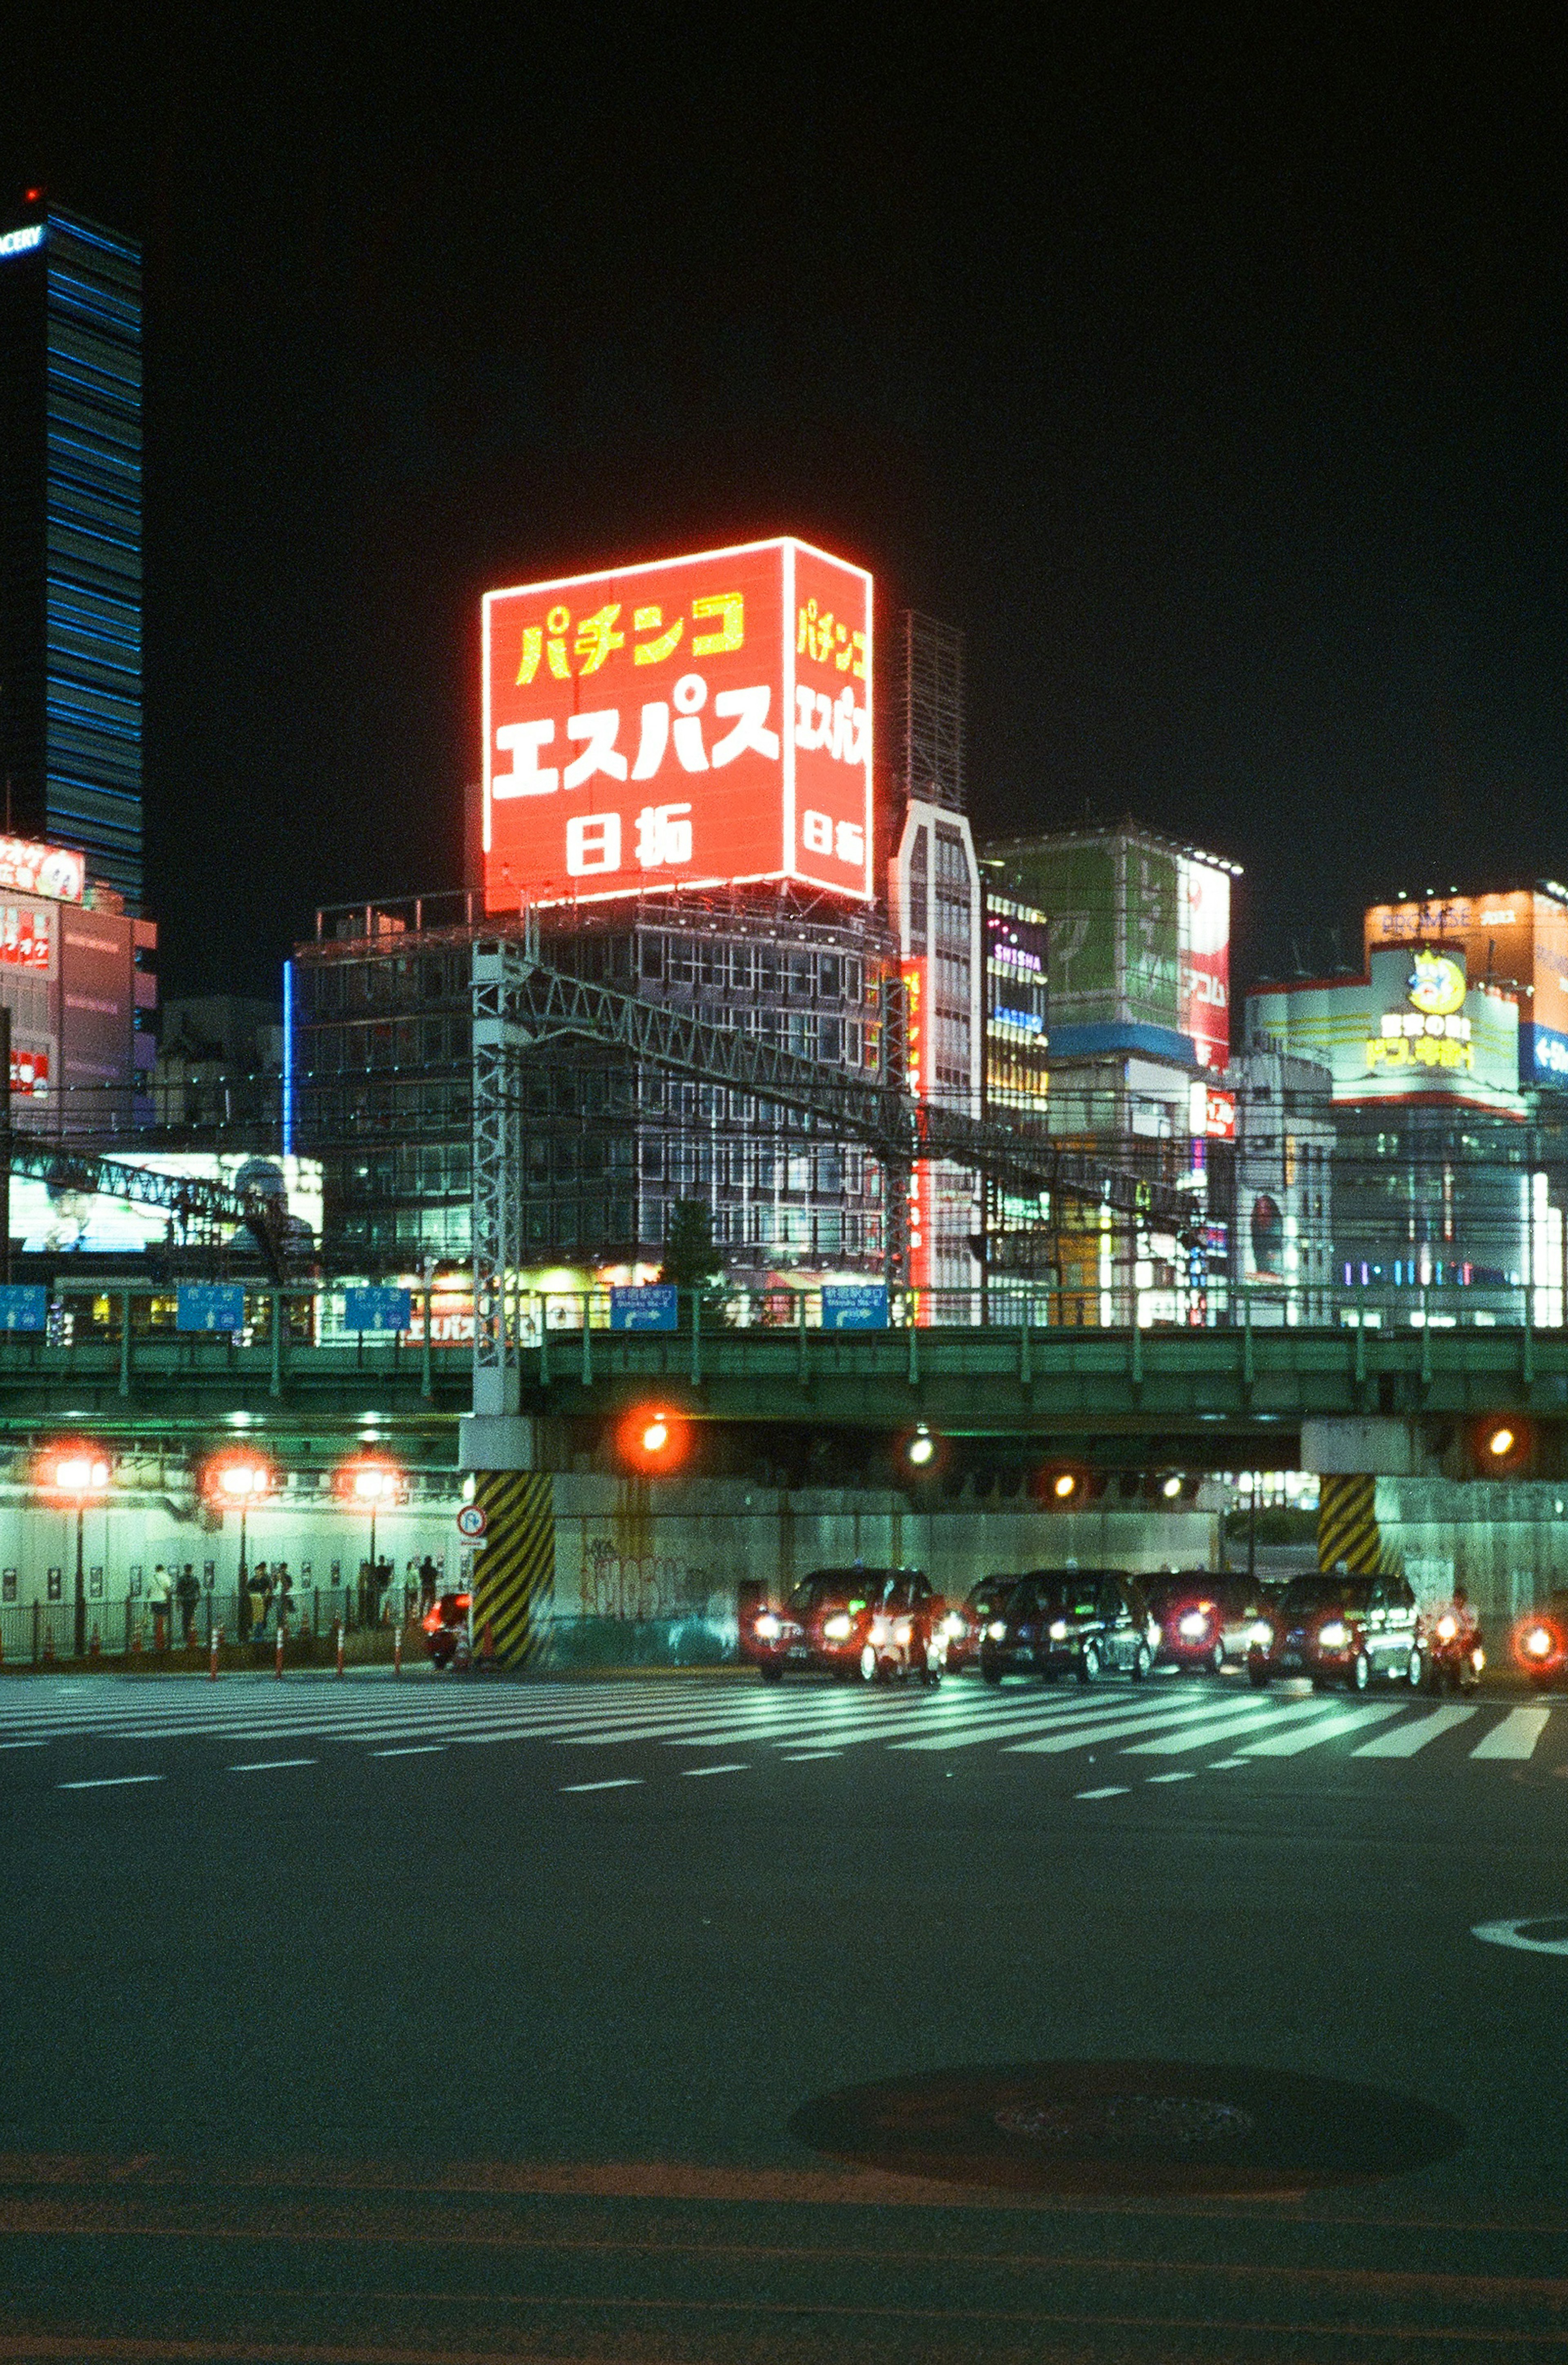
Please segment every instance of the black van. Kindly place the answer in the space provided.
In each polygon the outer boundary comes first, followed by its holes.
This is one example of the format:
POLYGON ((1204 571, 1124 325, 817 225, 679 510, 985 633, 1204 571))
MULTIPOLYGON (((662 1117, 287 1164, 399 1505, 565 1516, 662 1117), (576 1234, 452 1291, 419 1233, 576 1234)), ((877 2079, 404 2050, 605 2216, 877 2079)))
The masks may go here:
POLYGON ((1141 1682, 1151 1671, 1159 1636, 1137 1579, 1126 1571, 1113 1569, 1042 1569, 1025 1574, 982 1631, 980 1643, 980 1671, 986 1680, 997 1684, 1008 1673, 1036 1673, 1049 1681, 1070 1671, 1085 1685, 1111 1673, 1123 1673, 1141 1682))

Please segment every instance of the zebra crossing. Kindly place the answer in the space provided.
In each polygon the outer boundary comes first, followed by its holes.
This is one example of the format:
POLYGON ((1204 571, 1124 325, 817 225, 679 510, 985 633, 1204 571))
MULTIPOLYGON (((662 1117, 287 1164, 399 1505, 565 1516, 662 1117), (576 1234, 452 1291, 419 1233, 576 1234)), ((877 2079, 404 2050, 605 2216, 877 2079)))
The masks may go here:
MULTIPOLYGON (((421 1672, 394 1682, 389 1676, 262 1678, 30 1678, 0 1687, 0 1757, 68 1743, 208 1743, 237 1753, 225 1770, 250 1776, 318 1764, 303 1748, 351 1749, 383 1762, 472 1747, 532 1743, 549 1753, 549 1787, 572 1794, 633 1787, 655 1777, 596 1761, 621 1752, 652 1752, 658 1770, 685 1775, 742 1775, 775 1764, 805 1768, 867 1753, 953 1763, 960 1753, 991 1752, 1025 1778, 1029 1764, 1090 1753, 1122 1765, 1130 1783, 1177 1783, 1203 1773, 1294 1762, 1318 1751, 1388 1767, 1410 1761, 1505 1768, 1556 1757, 1553 1709, 1497 1701, 1434 1704, 1403 1696, 1357 1699, 1167 1679, 1138 1687, 992 1689, 967 1677, 933 1691, 816 1685, 766 1688, 743 1677, 694 1675, 520 1685, 438 1679, 421 1672)), ((1122 1795, 1126 1786, 1104 1786, 1078 1797, 1122 1795)))

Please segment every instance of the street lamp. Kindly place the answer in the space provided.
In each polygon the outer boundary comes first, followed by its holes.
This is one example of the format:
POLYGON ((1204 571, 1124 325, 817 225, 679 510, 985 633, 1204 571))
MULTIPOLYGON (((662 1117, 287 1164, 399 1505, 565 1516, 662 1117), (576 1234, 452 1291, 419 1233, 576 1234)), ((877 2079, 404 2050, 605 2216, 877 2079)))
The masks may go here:
POLYGON ((102 1499, 110 1485, 111 1463, 104 1450, 95 1445, 75 1442, 54 1450, 45 1456, 40 1472, 41 1486, 59 1499, 62 1508, 74 1508, 76 1515, 73 1653, 78 1660, 86 1656, 86 1605, 84 1565, 84 1530, 85 1510, 89 1504, 102 1499))
POLYGON ((237 1508, 241 1516, 238 1590, 241 1602, 247 1589, 247 1525, 249 1510, 272 1491, 277 1482, 274 1467, 265 1456, 245 1449, 230 1449, 209 1459, 202 1473, 202 1491, 208 1503, 220 1511, 237 1508))
POLYGON ((335 1490, 343 1502, 370 1512, 370 1562, 374 1604, 375 1573, 376 1566, 376 1519, 379 1512, 403 1499, 406 1494, 405 1474, 397 1463, 378 1456, 361 1456, 341 1465, 335 1475, 335 1490))

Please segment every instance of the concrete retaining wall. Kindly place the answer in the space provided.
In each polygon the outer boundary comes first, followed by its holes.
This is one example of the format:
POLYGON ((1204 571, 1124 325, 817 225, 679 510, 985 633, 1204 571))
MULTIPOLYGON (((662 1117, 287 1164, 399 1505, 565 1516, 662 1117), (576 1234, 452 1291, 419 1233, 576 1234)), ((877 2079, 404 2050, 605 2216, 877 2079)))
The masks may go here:
POLYGON ((1557 1586, 1568 1585, 1568 1485, 1536 1483, 1506 1485, 1401 1478, 1377 1481, 1377 1517, 1384 1545, 1400 1554, 1409 1581, 1425 1606, 1449 1597, 1456 1582, 1466 1586, 1483 1624, 1492 1630, 1494 1655, 1499 1655, 1506 1629, 1557 1586))

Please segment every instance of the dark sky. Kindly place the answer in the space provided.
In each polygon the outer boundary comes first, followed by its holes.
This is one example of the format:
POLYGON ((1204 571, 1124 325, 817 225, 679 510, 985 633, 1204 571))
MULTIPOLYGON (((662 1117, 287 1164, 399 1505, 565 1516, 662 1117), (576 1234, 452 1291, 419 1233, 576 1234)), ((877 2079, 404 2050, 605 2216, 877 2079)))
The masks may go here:
POLYGON ((929 35, 837 10, 437 10, 413 39, 391 12, 336 24, 254 9, 37 11, 0 84, 0 139, 14 173, 145 237, 148 250, 148 825, 151 907, 163 921, 164 992, 274 988, 277 962, 319 901, 455 881, 463 782, 476 774, 476 600, 485 584, 790 530, 871 565, 888 603, 920 605, 969 633, 971 806, 980 830, 1126 812, 1243 861, 1242 970, 1351 950, 1361 902, 1393 891, 1568 873, 1562 23, 1517 12, 1414 10, 1403 49, 1358 17, 1238 35, 1233 18, 956 15, 929 35))

